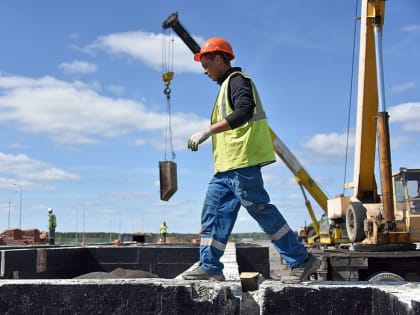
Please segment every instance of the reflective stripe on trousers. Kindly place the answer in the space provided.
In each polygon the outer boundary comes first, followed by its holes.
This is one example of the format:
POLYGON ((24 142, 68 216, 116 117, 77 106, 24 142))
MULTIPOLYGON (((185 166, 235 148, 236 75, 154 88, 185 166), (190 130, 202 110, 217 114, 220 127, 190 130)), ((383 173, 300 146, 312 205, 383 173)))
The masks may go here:
POLYGON ((268 234, 272 241, 273 245, 290 267, 298 265, 307 258, 307 252, 304 246, 297 239, 294 233, 289 227, 282 215, 275 206, 269 203, 269 197, 264 187, 260 166, 253 166, 215 174, 211 181, 210 181, 202 211, 201 223, 202 227, 200 249, 200 258, 203 270, 212 274, 221 274, 224 266, 220 261, 237 217, 241 204, 258 223, 264 232, 268 234))

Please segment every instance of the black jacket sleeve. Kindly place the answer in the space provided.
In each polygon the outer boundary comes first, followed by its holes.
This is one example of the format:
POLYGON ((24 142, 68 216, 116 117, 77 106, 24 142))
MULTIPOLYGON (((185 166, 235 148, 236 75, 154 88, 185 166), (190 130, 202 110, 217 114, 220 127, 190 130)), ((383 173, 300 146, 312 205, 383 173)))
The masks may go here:
POLYGON ((232 129, 234 129, 240 126, 252 118, 255 106, 255 103, 253 99, 253 93, 251 83, 249 79, 239 74, 232 77, 229 82, 228 96, 233 112, 225 118, 228 122, 232 129))

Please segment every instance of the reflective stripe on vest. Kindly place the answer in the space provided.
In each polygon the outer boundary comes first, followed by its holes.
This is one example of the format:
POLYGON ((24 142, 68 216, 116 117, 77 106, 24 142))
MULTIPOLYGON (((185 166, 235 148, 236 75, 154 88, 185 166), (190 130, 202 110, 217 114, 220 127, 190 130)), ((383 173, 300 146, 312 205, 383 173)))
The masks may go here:
MULTIPOLYGON (((252 89, 255 96, 255 105, 256 105, 253 116, 249 121, 249 122, 263 119, 266 119, 266 115, 262 107, 262 104, 258 93, 252 81, 251 79, 251 81, 252 89)), ((225 94, 227 91, 227 89, 222 89, 221 93, 221 103, 222 119, 226 118, 228 114, 227 113, 227 106, 230 106, 226 104, 227 98, 225 94)))

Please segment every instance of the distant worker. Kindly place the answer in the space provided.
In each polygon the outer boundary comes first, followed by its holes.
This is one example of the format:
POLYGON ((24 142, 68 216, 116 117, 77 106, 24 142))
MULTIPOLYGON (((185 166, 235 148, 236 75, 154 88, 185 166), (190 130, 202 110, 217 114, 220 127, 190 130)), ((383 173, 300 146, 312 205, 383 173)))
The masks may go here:
POLYGON ((53 214, 53 210, 52 208, 48 208, 48 226, 49 230, 48 239, 50 245, 54 245, 55 243, 55 231, 57 224, 57 222, 55 214, 53 214))
POLYGON ((209 184, 202 210, 201 219, 200 265, 195 269, 183 274, 183 279, 224 281, 223 269, 224 265, 220 262, 241 206, 258 222, 264 232, 269 236, 274 247, 291 269, 289 276, 282 278, 284 282, 294 283, 306 280, 319 268, 321 261, 307 251, 297 238, 278 209, 270 203, 269 196, 265 189, 261 171, 262 166, 275 162, 273 146, 265 113, 255 86, 251 78, 243 73, 240 67, 231 67, 231 60, 235 58, 232 47, 224 38, 210 38, 203 44, 199 53, 195 54, 194 60, 201 63, 205 75, 220 85, 211 116, 211 123, 209 127, 192 135, 188 141, 188 148, 196 152, 200 144, 212 136, 215 173, 209 184))
POLYGON ((163 221, 162 225, 160 227, 160 231, 161 241, 162 243, 166 243, 167 231, 167 227, 168 229, 166 222, 167 221, 163 221))

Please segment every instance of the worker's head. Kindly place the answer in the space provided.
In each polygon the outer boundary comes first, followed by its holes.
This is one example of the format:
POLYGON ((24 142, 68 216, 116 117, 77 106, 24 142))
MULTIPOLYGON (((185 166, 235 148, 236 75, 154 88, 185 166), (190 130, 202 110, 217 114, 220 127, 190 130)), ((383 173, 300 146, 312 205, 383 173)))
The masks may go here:
POLYGON ((52 208, 48 208, 48 213, 50 213, 54 210, 52 208))
POLYGON ((201 62, 204 70, 204 74, 208 75, 212 80, 217 81, 221 75, 223 75, 230 67, 230 62, 234 57, 233 51, 231 45, 225 39, 221 38, 210 38, 203 44, 199 53, 195 54, 194 59, 196 61, 201 62))

